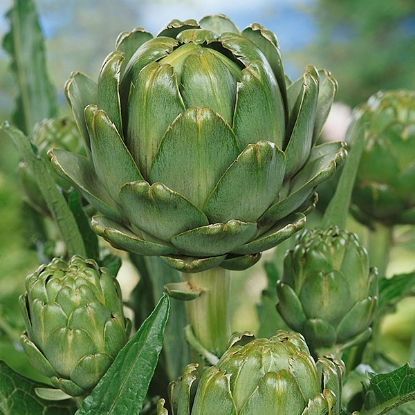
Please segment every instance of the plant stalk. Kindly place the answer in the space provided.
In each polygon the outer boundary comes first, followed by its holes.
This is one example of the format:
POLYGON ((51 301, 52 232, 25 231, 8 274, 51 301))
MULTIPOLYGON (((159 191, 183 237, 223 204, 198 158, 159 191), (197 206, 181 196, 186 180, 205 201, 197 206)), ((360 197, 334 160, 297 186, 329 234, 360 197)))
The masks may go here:
POLYGON ((182 273, 183 279, 193 286, 203 290, 200 296, 195 299, 190 301, 186 301, 186 309, 188 321, 192 328, 195 336, 203 347, 217 356, 221 356, 226 349, 226 346, 231 333, 230 324, 229 298, 230 288, 230 271, 217 267, 197 273, 182 273))
POLYGON ((366 245, 368 250, 370 265, 377 268, 380 278, 385 276, 390 257, 390 251, 392 247, 393 241, 393 226, 386 226, 380 223, 376 223, 374 230, 368 230, 367 239, 366 245))

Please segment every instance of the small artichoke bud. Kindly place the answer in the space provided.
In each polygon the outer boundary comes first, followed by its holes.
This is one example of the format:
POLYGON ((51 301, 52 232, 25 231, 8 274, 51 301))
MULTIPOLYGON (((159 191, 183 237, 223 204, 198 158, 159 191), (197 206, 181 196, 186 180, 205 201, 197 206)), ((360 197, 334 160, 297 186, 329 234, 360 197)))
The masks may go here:
POLYGON ((58 147, 80 154, 84 154, 84 150, 83 143, 79 134, 77 126, 73 119, 66 117, 51 119, 45 119, 41 122, 36 124, 33 128, 32 139, 38 150, 39 155, 47 160, 47 153, 52 148, 58 147))
POLYGON ((348 140, 351 146, 358 140, 365 140, 364 147, 358 170, 352 197, 352 213, 359 221, 368 226, 373 226, 376 222, 380 222, 387 226, 392 226, 396 224, 415 224, 415 91, 401 91, 379 92, 374 95, 365 103, 357 108, 354 112, 348 140))
MULTIPOLYGON (((45 119, 34 126, 31 137, 32 143, 36 146, 38 155, 45 160, 48 164, 57 184, 66 191, 70 188, 70 184, 55 173, 51 165, 47 155, 48 151, 53 148, 60 148, 80 154, 85 154, 84 148, 78 130, 76 123, 70 118, 65 117, 56 119, 45 119)), ((46 215, 48 214, 48 209, 45 201, 42 196, 38 185, 31 170, 25 162, 21 162, 19 166, 21 182, 26 200, 35 209, 46 215)))
POLYGON ((21 337, 23 348, 33 366, 40 372, 49 378, 54 386, 73 396, 84 396, 90 392, 104 374, 128 339, 130 328, 130 321, 124 317, 121 291, 117 279, 105 268, 99 268, 94 260, 85 260, 77 255, 68 262, 55 258, 50 264, 41 266, 25 279, 26 293, 20 297, 19 301, 25 322, 26 330, 21 337))
POLYGON ((290 328, 303 334, 312 349, 335 346, 341 349, 367 339, 371 332, 370 325, 377 302, 377 270, 370 267, 366 249, 360 245, 357 235, 334 227, 323 230, 306 230, 298 236, 295 247, 285 255, 283 278, 277 282, 278 302, 277 309, 290 328))
MULTIPOLYGON (((336 414, 336 402, 340 402, 342 365, 327 358, 323 361, 315 362, 302 335, 280 330, 271 339, 255 339, 244 345, 231 345, 216 365, 211 367, 204 372, 198 383, 194 400, 192 405, 192 387, 196 379, 196 365, 189 365, 180 379, 172 384, 170 392, 173 414, 194 415, 198 414, 233 415, 249 415, 266 414, 271 415, 288 414, 292 415, 325 414, 336 414)), ((167 413, 159 409, 159 414, 167 413)))

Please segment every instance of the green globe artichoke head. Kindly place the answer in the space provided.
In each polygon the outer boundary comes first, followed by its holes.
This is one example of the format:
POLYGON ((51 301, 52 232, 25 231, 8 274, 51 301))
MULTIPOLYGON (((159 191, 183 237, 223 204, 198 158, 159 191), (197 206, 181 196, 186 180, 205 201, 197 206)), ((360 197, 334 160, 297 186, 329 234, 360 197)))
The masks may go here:
POLYGON ((313 349, 336 346, 341 348, 356 344, 368 338, 371 332, 370 325, 377 302, 377 270, 369 267, 367 251, 359 242, 357 235, 331 226, 327 230, 307 229, 297 237, 295 248, 287 252, 284 262, 283 278, 277 282, 278 301, 277 309, 290 328, 303 333, 309 346, 313 349))
MULTIPOLYGON (((256 339, 243 346, 231 344, 218 363, 205 371, 198 382, 194 382, 198 376, 195 372, 197 365, 189 365, 180 379, 170 385, 170 399, 173 414, 190 415, 208 414, 223 415, 253 415, 264 414, 271 415, 288 414, 293 415, 322 414, 340 414, 341 379, 344 368, 343 362, 327 357, 315 362, 311 355, 303 337, 299 334, 282 331, 278 331, 271 339, 256 339), (194 402, 191 397, 195 393, 194 402)), ((164 409, 162 400, 159 404, 159 415, 169 413, 164 409)))
POLYGON ((75 256, 68 262, 55 258, 50 264, 39 267, 37 271, 26 278, 26 293, 20 297, 19 302, 25 322, 26 330, 21 337, 23 348, 34 367, 40 372, 49 378, 54 386, 73 396, 87 395, 102 377, 128 339, 130 328, 130 321, 124 317, 120 287, 117 281, 106 268, 99 268, 95 261, 75 256))
POLYGON ((352 212, 357 219, 366 225, 373 226, 377 222, 381 222, 387 226, 392 226, 398 224, 415 224, 415 91, 399 90, 401 91, 379 92, 374 95, 364 104, 355 109, 347 140, 352 144, 358 140, 365 140, 364 149, 360 162, 352 197, 352 212))
POLYGON ((336 82, 328 72, 309 67, 303 77, 292 83, 285 77, 275 36, 256 23, 241 32, 225 15, 204 17, 201 21, 173 21, 155 37, 141 29, 120 34, 116 48, 103 63, 97 84, 82 73, 74 73, 66 86, 66 93, 87 146, 87 159, 58 149, 52 152, 51 158, 56 170, 70 181, 102 213, 93 219, 93 229, 116 247, 139 254, 161 256, 164 261, 180 270, 194 272, 218 266, 230 269, 243 269, 255 264, 261 251, 271 248, 304 226, 305 215, 315 202, 314 193, 316 186, 332 174, 346 154, 341 142, 314 147, 337 89, 336 82))

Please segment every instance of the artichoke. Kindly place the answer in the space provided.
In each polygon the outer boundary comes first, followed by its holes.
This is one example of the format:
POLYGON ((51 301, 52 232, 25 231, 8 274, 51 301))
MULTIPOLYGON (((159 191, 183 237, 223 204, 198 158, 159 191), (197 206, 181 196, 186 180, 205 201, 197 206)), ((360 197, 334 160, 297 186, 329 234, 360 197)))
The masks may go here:
POLYGON ((300 332, 304 335, 310 348, 315 349, 334 346, 339 350, 367 339, 371 332, 370 324, 377 304, 377 269, 369 267, 369 260, 365 248, 360 245, 357 235, 334 227, 323 230, 304 230, 297 238, 295 247, 285 254, 283 278, 277 282, 278 301, 277 309, 290 328, 300 332))
POLYGON ((195 20, 172 21, 155 37, 142 29, 121 33, 115 51, 109 54, 102 66, 97 84, 83 73, 73 73, 66 85, 66 94, 86 144, 87 158, 56 149, 50 155, 57 172, 70 181, 101 214, 93 218, 93 230, 117 248, 143 255, 159 256, 170 265, 182 271, 195 272, 218 266, 229 269, 243 269, 255 264, 261 252, 274 246, 304 226, 305 215, 314 204, 316 186, 331 175, 346 153, 342 142, 315 146, 338 86, 329 72, 310 67, 300 79, 292 83, 285 77, 275 34, 255 23, 241 32, 225 15, 204 17, 198 24, 195 20))
MULTIPOLYGON (((256 339, 243 346, 231 344, 218 363, 205 371, 199 380, 193 404, 190 400, 196 386, 195 364, 188 365, 180 379, 170 385, 171 413, 185 415, 211 414, 220 415, 251 415, 264 414, 271 415, 288 414, 293 415, 322 414, 340 414, 341 386, 341 379, 344 368, 343 362, 329 357, 321 358, 316 364, 311 356, 304 338, 299 334, 280 330, 270 339, 256 339)), ((158 414, 168 414, 160 401, 158 414)))
POLYGON ((26 293, 20 297, 19 301, 26 326, 26 330, 21 337, 23 348, 33 366, 40 372, 49 378, 54 386, 73 396, 87 395, 98 382, 128 339, 130 327, 130 321, 124 318, 120 287, 117 281, 106 268, 99 268, 94 260, 86 260, 76 255, 68 262, 55 258, 47 265, 43 265, 25 279, 26 293))
POLYGON ((415 92, 402 90, 401 91, 379 92, 371 97, 368 101, 355 109, 348 139, 351 145, 358 140, 365 140, 363 153, 360 161, 352 197, 352 212, 357 219, 366 225, 374 227, 376 222, 380 222, 387 226, 392 226, 398 224, 415 224, 415 92))

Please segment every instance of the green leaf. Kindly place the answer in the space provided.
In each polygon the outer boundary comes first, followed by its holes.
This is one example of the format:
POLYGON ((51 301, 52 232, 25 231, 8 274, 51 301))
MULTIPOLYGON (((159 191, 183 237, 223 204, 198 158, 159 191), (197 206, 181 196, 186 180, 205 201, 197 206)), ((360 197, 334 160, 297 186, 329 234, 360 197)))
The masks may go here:
POLYGON ((209 16, 205 16, 198 22, 202 28, 211 30, 216 33, 220 34, 224 32, 230 32, 239 33, 239 30, 230 19, 223 15, 213 15, 209 16))
MULTIPOLYGON (((104 111, 98 109, 93 114, 93 119, 87 120, 90 130, 94 130, 91 139, 91 146, 92 158, 97 176, 105 187, 114 201, 118 202, 118 196, 119 190, 123 184, 130 181, 141 180, 143 179, 128 149, 112 121, 104 111)), ((86 115, 90 110, 92 116, 93 107, 87 107, 86 115)))
POLYGON ((0 360, 0 413, 7 415, 19 414, 20 415, 73 415, 76 409, 75 401, 70 400, 60 401, 48 401, 39 398, 35 392, 36 388, 45 388, 47 385, 29 379, 15 372, 4 362, 0 360))
POLYGON ((124 250, 132 253, 136 253, 142 255, 165 255, 177 253, 177 249, 170 245, 161 242, 159 243, 150 241, 140 238, 140 236, 124 226, 120 223, 102 215, 95 215, 92 220, 92 228, 94 232, 101 236, 109 242, 116 248, 124 250))
POLYGON ((392 278, 381 278, 379 281, 379 292, 378 313, 382 314, 389 311, 394 312, 394 306, 401 300, 406 297, 415 295, 415 272, 411 272, 412 273, 394 275, 392 278))
POLYGON ((158 37, 165 37, 176 38, 181 32, 185 30, 198 28, 200 27, 197 21, 193 19, 189 19, 184 21, 180 21, 179 19, 173 19, 159 32, 158 37))
POLYGON ((51 163, 57 174, 71 182, 72 184, 88 201, 98 211, 113 219, 121 220, 117 206, 110 196, 97 176, 91 161, 80 155, 59 149, 52 149, 50 155, 51 163))
POLYGON ((278 147, 267 141, 260 141, 255 144, 249 144, 224 174, 213 191, 204 207, 204 211, 212 223, 219 222, 223 223, 233 219, 254 223, 277 198, 283 182, 285 167, 285 155, 278 147))
POLYGON ((98 109, 104 110, 108 117, 114 124, 115 128, 121 136, 122 134, 121 106, 119 92, 120 72, 124 57, 122 52, 113 51, 106 59, 101 69, 98 82, 98 101, 97 103, 98 109))
POLYGON ((250 143, 255 143, 260 140, 264 140, 273 142, 277 145, 279 149, 282 149, 285 132, 285 119, 286 115, 282 98, 277 82, 266 66, 265 67, 256 62, 251 62, 242 72, 241 80, 238 86, 233 127, 241 149, 243 149, 250 143))
POLYGON ((138 331, 120 352, 106 373, 92 392, 83 402, 81 407, 75 415, 84 415, 103 414, 110 415, 139 414, 146 396, 148 388, 154 372, 162 346, 164 331, 169 314, 170 304, 168 295, 163 295, 152 314, 146 319, 138 331))
POLYGON ((176 75, 173 68, 169 65, 161 65, 157 62, 152 62, 144 68, 140 73, 132 86, 128 103, 128 121, 126 139, 126 143, 138 166, 142 174, 148 179, 148 175, 155 155, 162 139, 167 129, 178 115, 185 110, 182 99, 179 93, 176 75))
POLYGON ((287 107, 286 86, 286 81, 280 52, 277 39, 274 33, 266 29, 258 23, 254 23, 243 30, 242 34, 256 44, 256 45, 264 54, 269 62, 279 86, 285 109, 287 107))
MULTIPOLYGON (((299 414, 303 411, 305 404, 305 400, 297 379, 287 370, 281 370, 277 373, 273 372, 267 372, 259 382, 257 387, 241 409, 239 415, 248 415, 256 413, 260 414, 273 413, 288 413, 299 414)), ((319 409, 320 413, 327 409, 327 403, 322 399, 319 409)))
POLYGON ((220 178, 225 171, 239 155, 239 151, 235 136, 227 123, 218 115, 209 108, 192 107, 178 116, 166 133, 156 155, 150 173, 150 183, 160 182, 185 197, 196 206, 201 209, 220 178))
POLYGON ((142 28, 136 28, 130 32, 127 31, 123 32, 118 36, 116 44, 116 50, 120 51, 124 54, 125 62, 121 67, 121 77, 122 79, 127 64, 131 59, 134 54, 141 45, 147 41, 153 38, 153 35, 146 31, 142 28))
POLYGON ((315 144, 320 135, 325 122, 328 116, 334 99, 337 91, 337 84, 336 80, 332 77, 329 71, 323 69, 318 71, 319 77, 319 91, 317 107, 316 112, 316 121, 314 127, 313 138, 315 144))
POLYGON ((50 170, 43 159, 37 156, 35 148, 28 138, 18 129, 5 123, 1 127, 10 137, 20 153, 22 157, 32 171, 50 212, 60 231, 67 248, 69 256, 77 254, 86 257, 85 245, 75 219, 64 197, 57 186, 50 170))
POLYGON ((98 100, 98 86, 93 80, 84 74, 79 72, 73 72, 70 78, 65 85, 65 94, 72 108, 72 112, 82 136, 88 151, 90 150, 90 139, 86 123, 84 111, 87 106, 92 104, 96 104, 98 100))
POLYGON ((407 402, 415 400, 415 369, 406 364, 390 373, 375 375, 370 381, 370 385, 366 391, 364 407, 360 414, 363 415, 379 415, 387 413, 388 411, 401 405, 407 402))
POLYGON ((257 225, 254 223, 238 221, 239 220, 230 220, 224 224, 222 223, 217 223, 193 229, 175 236, 171 239, 171 243, 180 250, 180 252, 190 256, 217 256, 225 254, 229 252, 252 239, 257 232, 257 225))
POLYGON ((346 152, 342 143, 331 142, 320 145, 313 148, 307 163, 293 179, 289 184, 290 188, 290 194, 278 201, 268 209, 260 219, 259 222, 262 226, 268 225, 284 217, 302 206, 313 193, 317 186, 333 175, 336 170, 343 162, 346 152))
POLYGON ((39 122, 45 118, 51 118, 57 116, 57 100, 55 92, 47 74, 44 40, 40 28, 34 2, 30 0, 16 0, 7 14, 12 29, 4 36, 3 47, 12 56, 11 67, 18 85, 18 95, 15 111, 13 115, 13 122, 26 134, 30 133, 35 123, 39 122))
POLYGON ((136 81, 137 77, 142 69, 153 61, 157 61, 171 53, 178 43, 175 39, 170 39, 166 37, 156 37, 149 40, 142 44, 133 55, 125 68, 120 87, 121 107, 124 108, 126 107, 132 82, 136 81))
MULTIPOLYGON (((350 151, 343 168, 337 188, 324 214, 322 222, 322 228, 327 228, 331 226, 336 226, 343 230, 346 224, 346 220, 348 215, 352 191, 355 183, 355 179, 364 147, 364 139, 360 140, 355 140, 353 147, 350 151)), ((363 129, 365 125, 363 123, 359 123, 357 127, 353 124, 349 129, 347 135, 350 136, 362 136, 362 131, 358 134, 354 130, 356 128, 363 129)))
POLYGON ((274 247, 290 237, 305 226, 306 219, 304 214, 300 212, 295 212, 280 220, 268 231, 250 242, 238 247, 230 252, 242 255, 251 254, 268 250, 274 247))
POLYGON ((203 378, 204 380, 203 384, 199 383, 193 407, 192 412, 199 415, 208 414, 222 414, 237 415, 237 409, 231 393, 229 376, 214 366, 213 366, 208 369, 203 378))
POLYGON ((119 195, 125 214, 129 221, 139 229, 156 237, 161 240, 167 241, 174 236, 190 229, 208 225, 209 221, 203 212, 197 208, 181 195, 172 191, 161 183, 156 183, 150 186, 147 182, 144 181, 128 182, 121 189, 119 195))
POLYGON ((286 156, 286 176, 291 177, 305 164, 310 153, 310 150, 313 144, 313 137, 317 108, 319 88, 318 80, 318 76, 313 67, 309 67, 307 72, 304 74, 302 94, 299 98, 298 107, 289 117, 296 117, 293 121, 293 129, 287 146, 285 150, 286 156))
POLYGON ((201 107, 207 107, 221 115, 228 124, 232 124, 234 106, 234 102, 236 94, 236 81, 229 70, 227 66, 216 53, 205 48, 203 48, 196 54, 192 54, 187 57, 183 65, 181 80, 182 86, 180 90, 187 108, 194 106, 201 107))
MULTIPOLYGON (((169 382, 177 379, 182 373, 184 368, 191 360, 189 348, 184 338, 183 332, 187 322, 185 304, 181 301, 177 301, 173 300, 171 304, 170 318, 167 324, 165 332, 162 354, 160 358, 168 378, 164 380, 169 382)), ((162 291, 165 284, 182 281, 181 274, 171 267, 166 264, 158 257, 145 257, 145 263, 147 267, 149 277, 152 281, 154 302, 159 295, 162 291)), ((149 296, 148 291, 141 294, 143 296, 149 296)))

